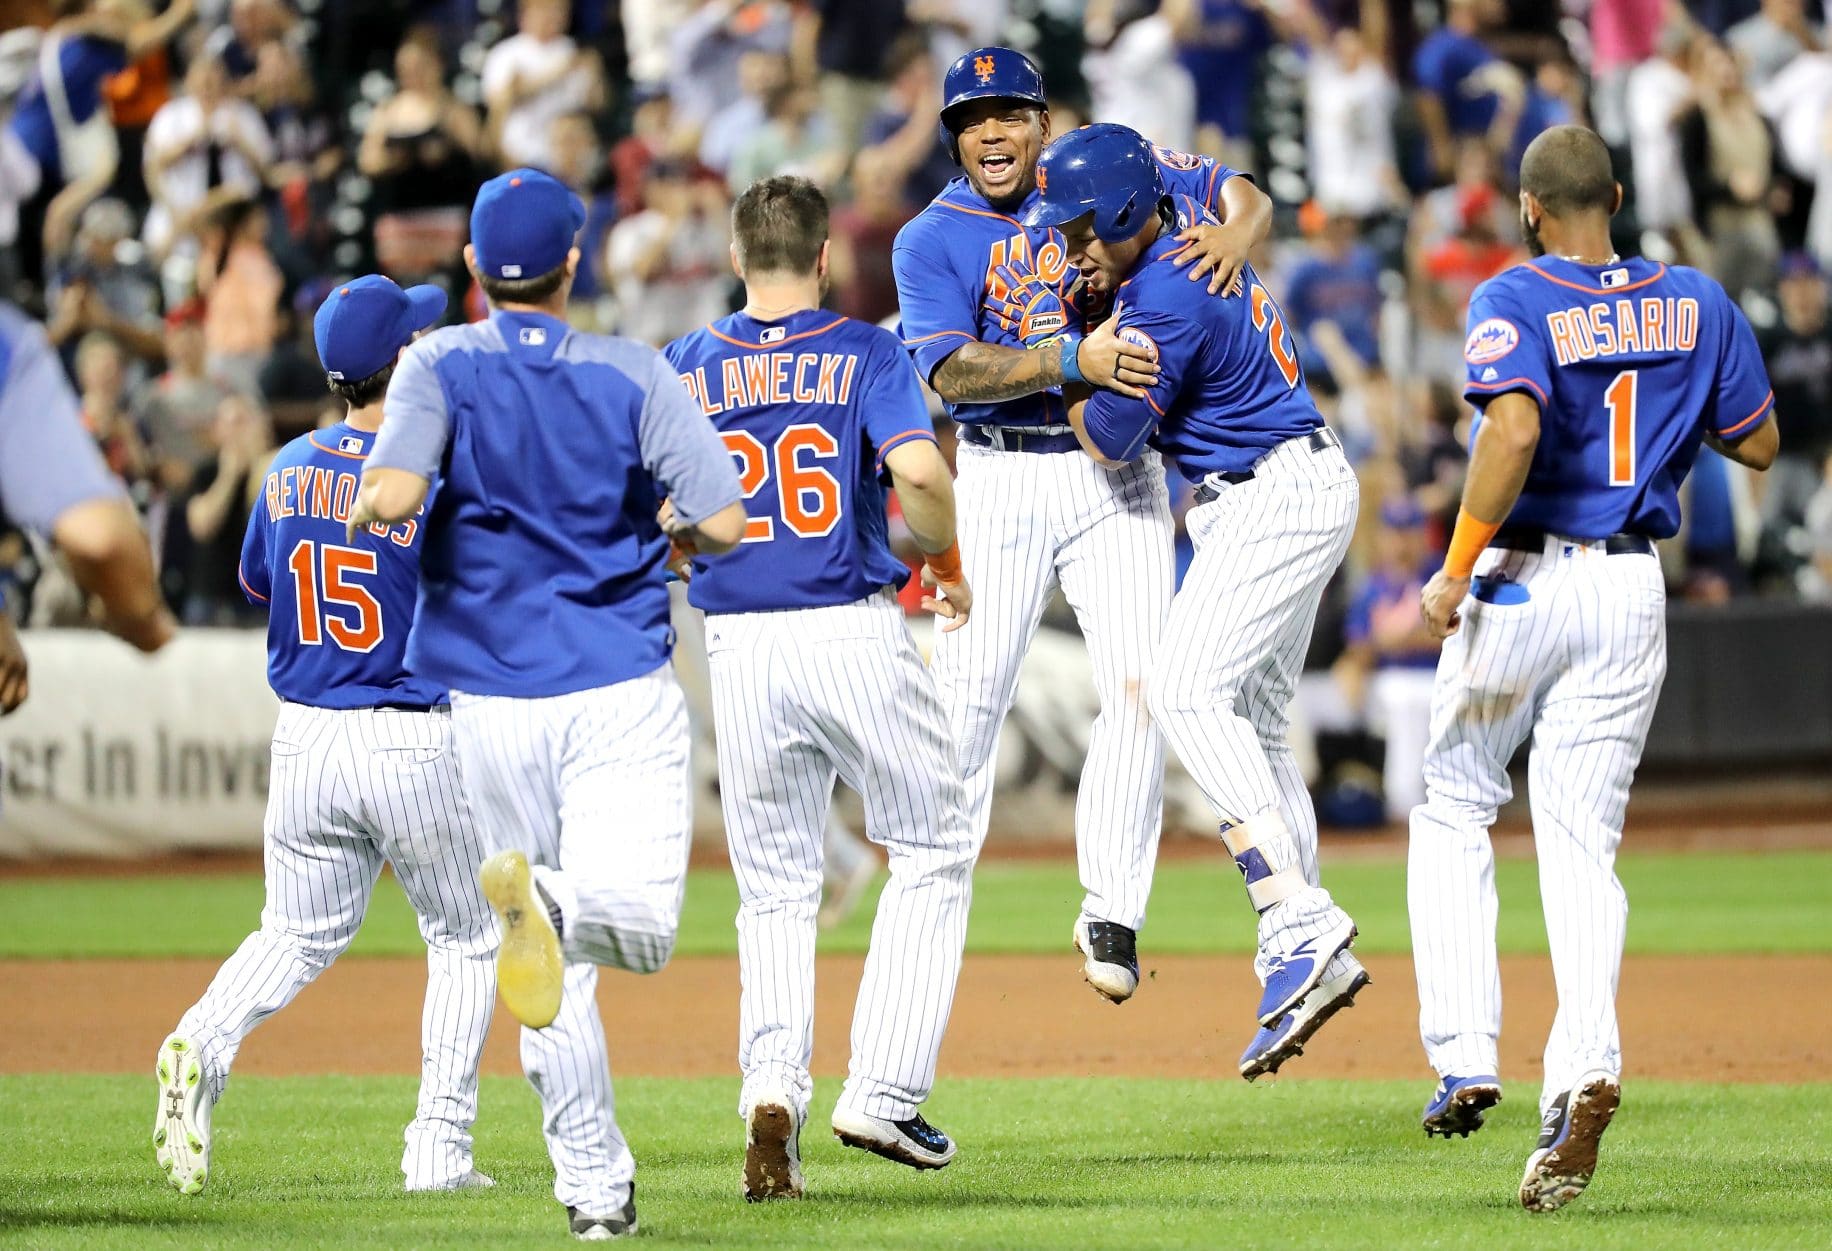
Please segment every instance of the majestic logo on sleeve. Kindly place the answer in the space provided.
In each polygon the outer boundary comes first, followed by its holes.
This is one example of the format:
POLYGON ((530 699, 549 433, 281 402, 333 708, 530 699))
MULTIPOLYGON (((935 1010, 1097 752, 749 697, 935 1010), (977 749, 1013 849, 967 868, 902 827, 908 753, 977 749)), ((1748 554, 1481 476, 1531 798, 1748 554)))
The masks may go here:
POLYGON ((1153 151, 1160 163, 1171 169, 1185 171, 1197 169, 1203 159, 1198 155, 1180 151, 1161 146, 1153 145, 1153 151))
POLYGON ((1157 361, 1159 357, 1159 349, 1153 340, 1142 330, 1135 326, 1124 326, 1116 334, 1120 340, 1144 349, 1152 361, 1157 361))
POLYGON ((1502 359, 1519 345, 1520 335, 1514 324, 1503 318, 1488 318, 1476 325, 1470 332, 1465 344, 1465 359, 1471 365, 1483 365, 1502 359))
POLYGON ((990 83, 996 71, 996 64, 994 58, 990 56, 980 56, 975 58, 974 69, 980 85, 985 85, 990 83))

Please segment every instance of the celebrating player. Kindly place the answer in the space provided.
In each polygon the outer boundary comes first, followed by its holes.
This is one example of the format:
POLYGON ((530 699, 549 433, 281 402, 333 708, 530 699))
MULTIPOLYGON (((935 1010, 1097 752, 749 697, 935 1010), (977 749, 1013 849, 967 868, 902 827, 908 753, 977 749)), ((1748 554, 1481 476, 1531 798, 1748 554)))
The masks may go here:
POLYGON ((1194 200, 1168 196, 1152 148, 1136 131, 1096 124, 1059 139, 1044 153, 1038 174, 1043 193, 1029 211, 1028 225, 1061 229, 1068 260, 1095 290, 1118 299, 1117 336, 1147 352, 1159 371, 1138 398, 1098 390, 1068 413, 1076 436, 1092 461, 1119 470, 1163 449, 1197 488, 1188 523, 1197 552, 1171 610, 1148 691, 1151 713, 1221 818, 1221 836, 1245 878, 1248 896, 1260 916, 1256 970, 1264 986, 1257 1032, 1239 1062, 1244 1078, 1275 1070, 1369 980, 1347 949, 1356 927, 1318 883, 1316 816, 1287 739, 1288 714, 1324 587, 1345 553, 1353 532, 1359 493, 1355 475, 1305 387, 1281 311, 1249 264, 1241 268, 1244 292, 1217 300, 1190 286, 1174 264, 1178 233, 1205 213, 1194 200))
POLYGON ((209 1179, 213 1113, 243 1038, 334 963, 358 931, 384 859, 390 864, 415 909, 428 950, 428 983, 422 1025, 422 1087, 402 1162, 408 1190, 445 1190, 493 1185, 473 1167, 470 1127, 476 1116, 478 1068, 494 1004, 496 929, 474 874, 483 849, 460 783, 446 689, 404 666, 425 531, 416 517, 345 539, 360 472, 382 418, 382 399, 403 347, 444 313, 445 294, 431 285, 403 290, 385 277, 366 276, 338 289, 320 306, 313 329, 330 388, 350 405, 344 421, 294 440, 276 456, 249 521, 239 570, 249 600, 269 607, 269 680, 283 702, 274 733, 271 782, 265 824, 266 900, 260 927, 241 944, 158 1051, 160 1092, 154 1136, 158 1161, 175 1188, 195 1195, 209 1179))
POLYGON ((895 335, 819 308, 828 276, 827 201, 804 179, 778 176, 750 186, 734 205, 732 255, 748 296, 744 309, 669 345, 666 354, 738 463, 750 520, 737 553, 691 567, 690 599, 704 611, 718 733, 722 807, 739 890, 741 1115, 748 1126, 743 1191, 750 1200, 801 1194, 798 1136, 811 1094, 814 961, 824 828, 836 774, 864 798, 868 835, 888 849, 891 876, 881 898, 854 1016, 851 1070, 831 1123, 841 1141, 918 1168, 940 1168, 954 1158, 956 1144, 922 1118, 960 969, 975 851, 945 711, 894 595, 909 573, 888 546, 882 473, 889 476, 935 592, 923 602, 946 618, 949 632, 966 624, 972 601, 956 545, 952 483, 915 376, 895 335))
POLYGON ((431 334, 404 354, 386 396, 387 422, 366 467, 353 524, 401 522, 417 513, 436 474, 442 482, 428 516, 420 602, 407 652, 410 667, 451 687, 455 741, 492 855, 481 870, 486 895, 503 923, 498 983, 506 1007, 523 1023, 522 1062, 541 1099, 556 1187, 575 1236, 596 1241, 635 1231, 632 1157, 615 1121, 604 1034, 595 1003, 596 963, 648 974, 671 955, 682 901, 690 838, 689 737, 683 698, 667 664, 671 645, 664 571, 669 545, 657 515, 666 497, 684 534, 708 553, 735 545, 746 524, 739 483, 723 444, 658 352, 632 341, 572 331, 563 318, 580 255, 572 243, 585 218, 581 200, 548 174, 518 168, 484 183, 474 203, 466 260, 493 307, 488 320, 431 334))
MULTIPOLYGON (((1019 670, 1053 585, 1060 585, 1076 614, 1090 651, 1101 709, 1091 731, 1077 806, 1076 833, 1084 898, 1073 932, 1089 984, 1115 1003, 1131 997, 1138 984, 1136 935, 1144 920, 1162 818, 1163 746, 1140 698, 1171 595, 1173 537, 1162 467, 1155 451, 1114 470, 1087 460, 1066 422, 1061 386, 1082 381, 1137 397, 1157 376, 1149 355, 1105 326, 1082 338, 1062 301, 1070 273, 1059 236, 1020 225, 1039 188, 1036 161, 1051 131, 1041 74, 1022 53, 993 46, 957 59, 944 80, 943 135, 963 173, 898 234, 893 254, 905 347, 961 428, 957 487, 964 567, 982 591, 974 630, 940 636, 933 661, 963 769, 977 846, 989 827, 998 732, 1015 696, 1019 670)), ((1153 160, 1179 188, 1225 212, 1227 224, 1196 223, 1183 262, 1217 289, 1235 283, 1247 250, 1270 228, 1270 203, 1248 180, 1206 158, 1157 149, 1153 160)))
POLYGON ((1545 917, 1560 1006, 1544 1053, 1541 1136, 1528 1161, 1519 1196, 1528 1210, 1553 1211, 1582 1193, 1596 1166, 1600 1138, 1619 1105, 1621 1057, 1614 1003, 1626 927, 1627 901, 1613 869, 1628 797, 1665 671, 1664 581, 1652 542, 1679 529, 1678 491, 1703 442, 1748 467, 1766 470, 1779 448, 1772 393, 1751 327, 1719 285, 1696 271, 1614 254, 1608 223, 1623 199, 1602 139, 1580 126, 1557 126, 1536 137, 1522 158, 1521 226, 1535 258, 1479 286, 1470 303, 1465 398, 1481 408, 1461 510, 1445 563, 1421 594, 1425 623, 1446 642, 1438 669, 1425 767, 1426 801, 1412 812, 1408 892, 1425 1052, 1442 1080, 1422 1115, 1426 1133, 1468 1135, 1501 1097, 1496 1049, 1501 1017, 1493 858, 1487 830, 1512 792, 1506 766, 1531 734, 1530 795, 1545 917))

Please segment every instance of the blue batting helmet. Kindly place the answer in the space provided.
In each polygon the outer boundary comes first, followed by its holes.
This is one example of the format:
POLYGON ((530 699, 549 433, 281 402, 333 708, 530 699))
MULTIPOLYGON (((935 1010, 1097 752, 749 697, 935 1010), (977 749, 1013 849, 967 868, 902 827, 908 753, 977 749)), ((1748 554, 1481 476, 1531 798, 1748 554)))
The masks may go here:
POLYGON ((1150 143, 1137 132, 1120 124, 1098 123, 1074 130, 1051 143, 1040 159, 1037 175, 1039 198, 1024 224, 1033 228, 1060 227, 1092 212, 1095 235, 1104 242, 1115 243, 1134 237, 1145 226, 1166 192, 1150 143))
POLYGON ((972 101, 984 99, 1008 99, 1021 101, 1043 108, 1047 104, 1042 75, 1036 64, 1021 52, 1005 47, 983 47, 964 54, 950 66, 944 77, 940 118, 941 137, 955 162, 959 164, 958 139, 954 121, 958 116, 958 107, 972 101))

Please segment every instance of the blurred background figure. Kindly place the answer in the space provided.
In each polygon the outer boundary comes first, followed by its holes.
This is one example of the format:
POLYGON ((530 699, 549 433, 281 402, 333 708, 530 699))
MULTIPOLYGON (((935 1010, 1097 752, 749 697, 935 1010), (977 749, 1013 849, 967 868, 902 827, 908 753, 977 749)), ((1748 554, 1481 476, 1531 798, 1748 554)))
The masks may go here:
POLYGON ((519 0, 517 32, 492 48, 482 68, 482 89, 488 105, 489 130, 502 167, 530 166, 547 169, 551 161, 550 132, 552 122, 563 114, 602 107, 606 100, 603 68, 595 51, 578 46, 567 33, 570 7, 566 0, 519 0))
POLYGON ((212 427, 214 450, 196 470, 176 510, 166 563, 178 585, 168 578, 167 593, 183 604, 181 616, 186 625, 255 626, 264 623, 265 611, 249 603, 239 584, 239 559, 247 519, 277 447, 265 414, 247 395, 231 394, 219 402, 212 427))
POLYGON ((728 254, 727 200, 722 185, 711 179, 696 179, 684 164, 665 160, 651 164, 643 181, 641 210, 621 220, 611 229, 605 249, 605 278, 620 304, 620 333, 659 346, 724 315, 729 307, 730 268, 728 254))

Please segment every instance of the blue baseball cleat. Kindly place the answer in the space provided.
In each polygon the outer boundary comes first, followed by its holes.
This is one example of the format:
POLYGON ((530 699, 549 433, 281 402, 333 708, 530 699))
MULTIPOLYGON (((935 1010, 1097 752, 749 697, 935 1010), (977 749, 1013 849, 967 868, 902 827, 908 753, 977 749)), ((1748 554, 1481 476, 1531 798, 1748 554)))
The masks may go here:
POLYGON ((1534 1151, 1529 1157, 1520 1190, 1521 1204, 1529 1211, 1553 1212, 1579 1196, 1589 1184, 1597 1165, 1601 1138, 1619 1107, 1621 1094, 1619 1079, 1613 1074, 1595 1070, 1581 1078, 1575 1087, 1560 1094, 1544 1113, 1541 1133, 1534 1151))
POLYGON ((1502 1100, 1502 1091, 1498 1076, 1486 1075, 1459 1077, 1444 1077, 1423 1110, 1422 1124, 1427 1135, 1467 1137, 1483 1125, 1485 1112, 1502 1100))
POLYGON ((1332 958, 1351 944, 1357 933, 1356 926, 1345 912, 1331 904, 1322 919, 1328 924, 1323 933, 1303 941, 1288 951, 1268 951, 1268 973, 1258 1009, 1258 1020, 1262 1026, 1273 1027, 1321 982, 1332 958))
POLYGON ((1336 1013, 1353 1005, 1354 996, 1372 980, 1355 957, 1344 950, 1326 968, 1324 979, 1273 1027, 1262 1026, 1241 1056, 1238 1069, 1245 1080, 1252 1081, 1262 1074, 1275 1073, 1284 1061, 1301 1053, 1306 1042, 1336 1013))

